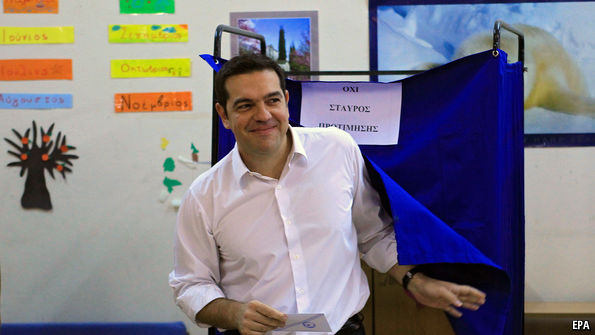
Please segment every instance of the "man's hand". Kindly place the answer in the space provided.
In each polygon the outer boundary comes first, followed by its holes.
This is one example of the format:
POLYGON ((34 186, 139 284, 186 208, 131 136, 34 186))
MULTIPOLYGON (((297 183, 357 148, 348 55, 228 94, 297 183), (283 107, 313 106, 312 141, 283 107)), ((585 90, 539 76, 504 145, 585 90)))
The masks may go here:
POLYGON ((236 329, 243 335, 260 335, 280 327, 284 327, 287 320, 287 315, 261 302, 255 300, 245 303, 223 298, 219 298, 212 301, 196 314, 195 318, 197 322, 209 324, 218 328, 229 329, 236 329))
POLYGON ((258 301, 254 300, 240 305, 236 314, 237 330, 243 335, 259 335, 280 327, 284 327, 287 320, 287 315, 269 306, 258 301))
POLYGON ((486 295, 477 289, 467 285, 460 285, 450 282, 433 279, 421 273, 416 273, 410 281, 408 285, 408 289, 416 300, 420 303, 424 305, 443 310, 455 317, 459 317, 463 315, 457 308, 465 308, 474 311, 478 309, 485 303, 486 295))

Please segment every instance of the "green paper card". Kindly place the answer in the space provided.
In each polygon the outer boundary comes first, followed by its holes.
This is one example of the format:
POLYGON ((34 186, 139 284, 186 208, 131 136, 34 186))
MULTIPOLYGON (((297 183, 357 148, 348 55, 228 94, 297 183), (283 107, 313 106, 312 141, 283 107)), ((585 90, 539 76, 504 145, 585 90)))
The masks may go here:
POLYGON ((159 14, 163 13, 172 14, 175 12, 175 0, 120 0, 120 14, 159 14))

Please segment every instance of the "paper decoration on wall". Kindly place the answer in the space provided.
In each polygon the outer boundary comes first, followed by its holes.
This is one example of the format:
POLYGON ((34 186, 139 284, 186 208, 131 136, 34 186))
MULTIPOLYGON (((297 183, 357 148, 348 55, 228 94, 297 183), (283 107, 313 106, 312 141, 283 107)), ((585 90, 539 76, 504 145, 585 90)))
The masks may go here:
POLYGON ((183 184, 178 180, 174 179, 171 179, 167 177, 165 177, 163 181, 163 184, 166 186, 169 193, 172 193, 173 189, 173 187, 178 186, 183 184))
POLYGON ((174 24, 150 25, 140 24, 136 25, 130 24, 125 25, 108 25, 108 41, 111 43, 139 43, 162 42, 188 42, 188 28, 187 24, 174 24))
POLYGON ((11 14, 53 14, 58 14, 58 0, 4 0, 4 13, 11 14))
POLYGON ((188 58, 184 58, 180 59, 129 59, 111 60, 111 74, 112 78, 132 78, 155 77, 189 77, 191 73, 191 60, 188 58))
POLYGON ((5 81, 32 80, 72 80, 72 59, 8 59, 6 60, 0 60, 0 80, 5 81))
POLYGON ((166 92, 144 93, 116 93, 114 97, 115 112, 119 113, 124 112, 156 112, 179 111, 192 111, 192 92, 188 91, 189 92, 166 92))
POLYGON ((163 150, 167 149, 166 148, 169 143, 169 141, 164 137, 162 137, 161 140, 161 149, 163 150))
POLYGON ((49 109, 72 108, 72 94, 22 94, 0 93, 0 109, 49 109))
POLYGON ((13 150, 7 150, 9 154, 17 158, 17 160, 6 165, 10 167, 15 166, 21 168, 20 175, 22 177, 26 173, 25 189, 21 199, 21 204, 23 208, 29 209, 36 208, 46 210, 52 209, 50 195, 46 186, 45 175, 46 170, 54 180, 54 171, 61 174, 65 180, 67 173, 72 173, 71 169, 72 165, 71 161, 79 157, 68 153, 76 148, 67 144, 66 136, 59 132, 55 138, 55 142, 52 138, 54 127, 53 123, 46 132, 42 127, 39 128, 40 136, 40 145, 38 142, 36 121, 32 121, 32 127, 26 130, 22 135, 14 129, 11 129, 17 138, 17 144, 8 138, 4 138, 13 148, 13 150), (28 137, 32 132, 32 138, 28 137))
POLYGON ((120 14, 171 14, 175 13, 175 0, 120 0, 120 14))
POLYGON ((163 165, 164 172, 173 172, 175 169, 175 162, 171 157, 167 157, 163 164, 163 165))
POLYGON ((199 161, 199 152, 198 148, 195 147, 193 143, 191 143, 191 147, 192 153, 191 155, 192 159, 193 162, 198 163, 199 161))
POLYGON ((65 26, 63 27, 0 27, 0 44, 49 44, 74 43, 74 27, 70 26, 65 26))

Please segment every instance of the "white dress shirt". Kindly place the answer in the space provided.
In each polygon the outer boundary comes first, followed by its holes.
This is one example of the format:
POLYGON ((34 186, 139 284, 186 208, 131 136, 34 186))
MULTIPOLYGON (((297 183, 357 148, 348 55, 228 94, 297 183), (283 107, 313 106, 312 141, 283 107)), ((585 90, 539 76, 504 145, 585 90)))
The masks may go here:
POLYGON ((369 295, 368 283, 360 265, 360 255, 372 267, 381 272, 387 272, 397 261, 396 242, 390 218, 381 208, 378 194, 369 183, 363 159, 358 147, 349 134, 336 128, 290 128, 293 146, 279 180, 271 178, 249 171, 243 162, 236 147, 212 168, 197 178, 189 188, 179 209, 175 237, 175 265, 169 279, 177 304, 192 320, 203 307, 216 298, 225 298, 243 302, 258 300, 284 313, 325 313, 333 332, 337 332, 347 319, 362 309, 369 295))

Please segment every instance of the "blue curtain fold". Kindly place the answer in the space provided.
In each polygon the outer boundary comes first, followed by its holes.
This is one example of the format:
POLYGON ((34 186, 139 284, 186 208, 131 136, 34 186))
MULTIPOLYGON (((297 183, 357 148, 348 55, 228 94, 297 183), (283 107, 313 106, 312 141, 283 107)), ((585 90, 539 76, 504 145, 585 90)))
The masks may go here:
MULTIPOLYGON (((400 135, 398 145, 360 145, 374 185, 381 195, 384 207, 393 215, 400 264, 423 264, 425 273, 438 278, 476 286, 487 293, 487 302, 478 312, 463 311, 463 318, 450 318, 455 334, 522 334, 524 295, 524 206, 523 164, 523 90, 522 63, 507 64, 507 55, 501 51, 495 57, 491 50, 463 58, 414 76, 401 80, 403 86, 400 135)), ((295 126, 299 124, 301 108, 301 82, 288 80, 290 118, 295 126)), ((222 158, 234 146, 233 134, 220 124, 218 147, 218 157, 222 158)))

